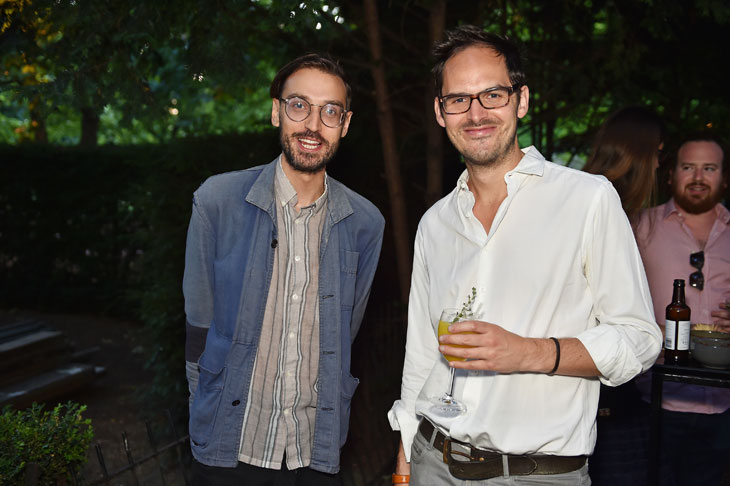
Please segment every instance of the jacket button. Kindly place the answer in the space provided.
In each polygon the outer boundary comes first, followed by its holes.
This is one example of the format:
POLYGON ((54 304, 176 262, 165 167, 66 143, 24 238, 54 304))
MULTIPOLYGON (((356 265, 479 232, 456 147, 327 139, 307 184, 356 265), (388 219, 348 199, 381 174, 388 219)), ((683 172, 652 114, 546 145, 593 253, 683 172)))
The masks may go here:
POLYGON ((277 239, 273 239, 271 243, 271 247, 274 248, 276 248, 278 244, 278 243, 277 239))
POLYGON ((236 400, 232 402, 232 406, 238 406, 240 404, 240 400, 236 400))

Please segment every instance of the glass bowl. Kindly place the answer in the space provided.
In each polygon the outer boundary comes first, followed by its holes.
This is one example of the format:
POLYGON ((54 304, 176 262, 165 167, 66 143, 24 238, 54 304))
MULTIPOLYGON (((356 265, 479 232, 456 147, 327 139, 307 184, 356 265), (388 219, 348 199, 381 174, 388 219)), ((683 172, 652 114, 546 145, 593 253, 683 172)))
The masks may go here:
POLYGON ((693 330, 691 333, 691 354, 693 359, 705 367, 719 369, 725 369, 730 368, 730 333, 720 331, 700 330, 693 330))

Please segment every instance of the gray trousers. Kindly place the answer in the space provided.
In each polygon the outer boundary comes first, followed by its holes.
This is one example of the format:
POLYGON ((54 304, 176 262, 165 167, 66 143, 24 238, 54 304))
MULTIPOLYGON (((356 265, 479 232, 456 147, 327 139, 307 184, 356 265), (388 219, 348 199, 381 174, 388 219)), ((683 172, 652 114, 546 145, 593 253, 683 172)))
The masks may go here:
POLYGON ((532 486, 554 485, 569 486, 590 486, 591 482, 588 472, 588 464, 578 470, 567 473, 551 475, 512 476, 505 477, 501 476, 485 480, 461 480, 454 477, 449 473, 448 465, 443 462, 442 451, 435 449, 432 444, 433 438, 424 438, 419 431, 414 440, 411 451, 411 469, 410 486, 440 486, 444 485, 461 486, 532 486))

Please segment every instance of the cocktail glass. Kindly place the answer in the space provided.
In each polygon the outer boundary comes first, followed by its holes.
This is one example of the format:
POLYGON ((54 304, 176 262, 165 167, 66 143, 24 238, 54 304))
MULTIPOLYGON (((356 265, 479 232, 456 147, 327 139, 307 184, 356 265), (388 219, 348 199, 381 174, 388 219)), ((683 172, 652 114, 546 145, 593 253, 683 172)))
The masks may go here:
MULTIPOLYGON (((450 374, 448 387, 446 392, 440 397, 435 397, 431 399, 432 403, 430 410, 433 415, 443 417, 452 417, 460 415, 466 412, 466 406, 461 402, 455 399, 453 395, 455 369, 450 366, 450 374)), ((470 320, 474 318, 470 316, 460 316, 460 310, 453 308, 447 308, 442 311, 439 322, 438 329, 438 337, 449 333, 448 328, 452 323, 464 320, 470 320)), ((457 357, 449 355, 443 355, 447 361, 465 361, 465 358, 457 357)), ((472 346, 451 344, 449 345, 455 347, 468 348, 472 346)))

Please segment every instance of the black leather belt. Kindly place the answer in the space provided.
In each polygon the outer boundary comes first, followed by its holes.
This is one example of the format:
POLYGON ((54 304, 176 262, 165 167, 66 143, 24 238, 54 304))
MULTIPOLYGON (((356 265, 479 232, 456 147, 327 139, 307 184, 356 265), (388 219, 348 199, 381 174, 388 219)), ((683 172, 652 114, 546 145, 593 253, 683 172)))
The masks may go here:
POLYGON ((548 475, 565 473, 577 470, 586 465, 586 456, 525 455, 505 455, 498 452, 477 449, 469 444, 456 441, 446 436, 435 428, 428 420, 422 419, 418 429, 426 440, 430 441, 435 429, 436 433, 433 442, 433 447, 443 452, 443 461, 449 465, 449 470, 456 478, 468 480, 487 479, 508 474, 512 476, 533 475, 548 475), (457 444, 469 450, 469 453, 452 450, 452 444, 457 444))

